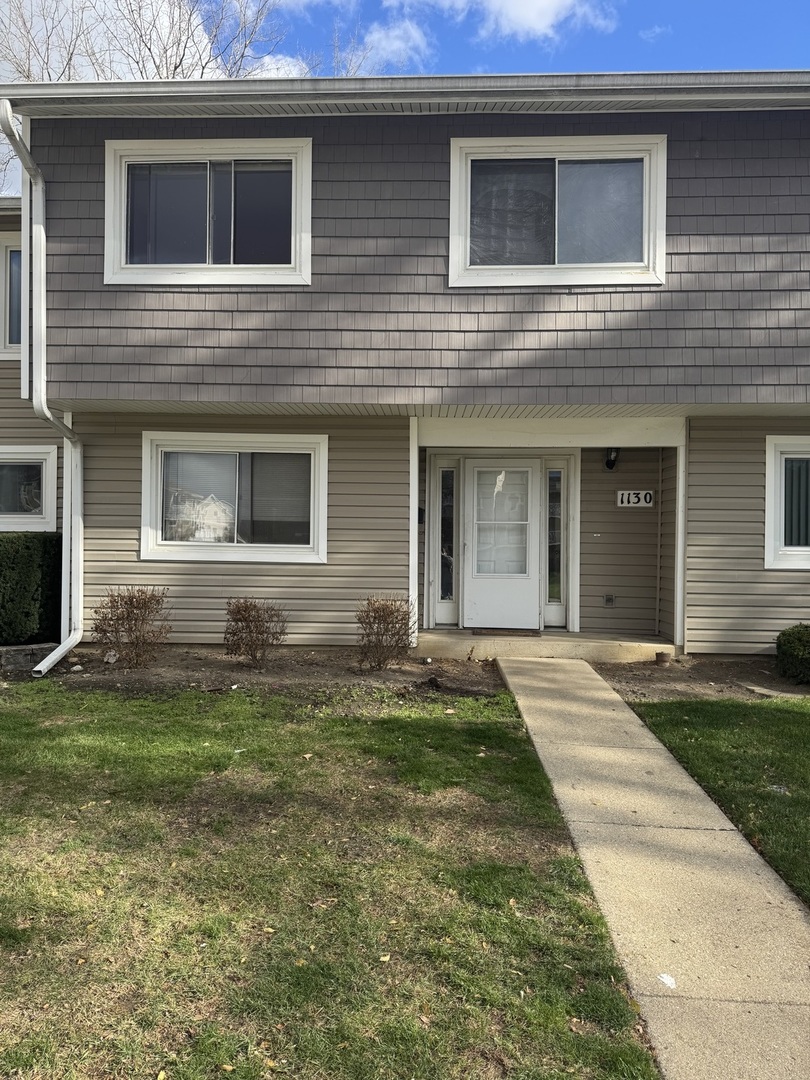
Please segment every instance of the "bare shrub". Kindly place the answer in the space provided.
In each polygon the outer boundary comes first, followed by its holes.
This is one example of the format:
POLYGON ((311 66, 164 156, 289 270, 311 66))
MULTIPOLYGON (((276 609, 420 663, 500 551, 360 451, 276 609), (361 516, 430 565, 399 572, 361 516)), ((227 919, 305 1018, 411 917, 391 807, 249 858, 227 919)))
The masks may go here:
POLYGON ((370 595, 361 602, 355 615, 358 628, 358 647, 361 667, 366 665, 372 670, 382 670, 403 659, 407 652, 415 629, 415 616, 413 607, 407 599, 391 595, 370 595))
POLYGON ((171 631, 171 625, 166 616, 166 597, 169 590, 142 586, 129 586, 118 589, 109 589, 104 599, 93 611, 92 631, 102 650, 113 649, 128 667, 140 667, 154 659, 161 644, 165 642, 171 631))
POLYGON ((265 666, 269 649, 283 642, 288 634, 288 613, 273 602, 252 598, 230 598, 227 603, 227 618, 224 641, 227 656, 246 657, 259 670, 265 666))

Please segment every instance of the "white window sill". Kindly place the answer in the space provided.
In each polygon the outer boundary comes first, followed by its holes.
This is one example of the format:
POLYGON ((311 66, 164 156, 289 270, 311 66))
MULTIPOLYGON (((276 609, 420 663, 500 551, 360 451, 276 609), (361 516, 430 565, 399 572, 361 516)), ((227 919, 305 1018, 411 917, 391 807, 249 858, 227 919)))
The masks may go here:
POLYGON ((791 570, 810 570, 810 548, 802 548, 800 549, 783 549, 772 554, 767 555, 764 564, 764 569, 791 570))
POLYGON ((209 544, 160 542, 150 543, 146 535, 142 535, 141 559, 155 561, 195 562, 218 563, 225 562, 252 563, 323 564, 327 560, 313 549, 304 549, 292 546, 239 545, 213 543, 209 544))
POLYGON ((591 265, 571 267, 468 267, 460 270, 448 283, 450 287, 584 286, 601 286, 608 287, 650 285, 659 287, 665 283, 661 276, 645 266, 618 267, 614 266, 591 265))
POLYGON ((40 515, 0 515, 0 532, 56 532, 55 513, 53 520, 49 520, 40 515))
POLYGON ((223 265, 209 266, 173 266, 139 265, 135 266, 122 266, 105 274, 104 284, 115 284, 169 286, 221 286, 248 285, 268 286, 285 285, 311 285, 311 275, 293 268, 227 266, 223 265))

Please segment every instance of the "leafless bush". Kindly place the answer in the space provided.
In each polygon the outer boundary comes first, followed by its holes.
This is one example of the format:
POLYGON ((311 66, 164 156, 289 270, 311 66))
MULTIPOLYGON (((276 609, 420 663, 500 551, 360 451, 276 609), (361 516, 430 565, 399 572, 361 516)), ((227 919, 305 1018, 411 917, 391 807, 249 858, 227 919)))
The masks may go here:
POLYGON ((167 638, 171 631, 171 625, 166 617, 166 597, 168 590, 141 586, 130 586, 119 589, 109 589, 104 600, 94 609, 92 631, 102 650, 113 649, 128 667, 141 667, 155 658, 158 648, 167 638))
POLYGON ((288 613, 273 602, 252 598, 230 598, 227 603, 227 618, 224 641, 227 656, 246 657, 259 670, 265 666, 269 649, 285 640, 288 630, 288 613))
POLYGON ((407 599, 391 595, 370 595, 361 602, 355 615, 358 628, 358 647, 361 667, 366 665, 372 670, 386 669, 405 656, 415 629, 415 615, 412 605, 407 599))

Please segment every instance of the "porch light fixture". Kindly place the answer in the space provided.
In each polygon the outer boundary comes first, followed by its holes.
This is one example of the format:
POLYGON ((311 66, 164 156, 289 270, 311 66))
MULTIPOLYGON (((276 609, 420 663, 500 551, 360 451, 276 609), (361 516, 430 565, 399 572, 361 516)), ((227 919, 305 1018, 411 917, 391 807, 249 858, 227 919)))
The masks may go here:
POLYGON ((610 471, 614 470, 617 464, 620 452, 619 448, 607 448, 605 455, 605 468, 610 471))

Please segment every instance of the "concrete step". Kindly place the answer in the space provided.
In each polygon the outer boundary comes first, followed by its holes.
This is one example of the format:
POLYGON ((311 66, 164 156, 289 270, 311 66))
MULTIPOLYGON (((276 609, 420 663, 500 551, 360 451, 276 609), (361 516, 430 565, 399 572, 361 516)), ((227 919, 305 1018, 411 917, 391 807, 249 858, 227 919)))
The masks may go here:
POLYGON ((500 657, 579 659, 591 662, 635 662, 654 661, 659 653, 668 659, 683 651, 670 643, 654 638, 628 638, 615 636, 575 634, 562 631, 544 631, 538 634, 480 634, 465 630, 440 630, 420 630, 414 656, 441 659, 480 659, 500 657))

